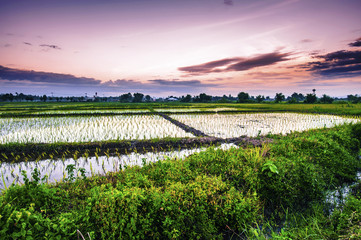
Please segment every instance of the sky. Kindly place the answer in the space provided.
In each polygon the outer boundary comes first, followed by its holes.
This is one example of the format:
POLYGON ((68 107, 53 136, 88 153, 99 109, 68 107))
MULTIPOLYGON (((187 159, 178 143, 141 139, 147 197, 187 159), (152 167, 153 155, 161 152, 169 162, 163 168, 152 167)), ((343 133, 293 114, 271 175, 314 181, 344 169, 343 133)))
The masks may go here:
POLYGON ((235 96, 242 91, 254 96, 261 95, 274 97, 279 91, 288 96, 294 92, 306 94, 315 89, 318 96, 325 94, 335 97, 344 97, 350 94, 361 94, 361 0, 168 0, 15 0, 0 0, 0 93, 16 93, 62 96, 90 96, 97 92, 99 96, 118 96, 122 94, 139 92, 157 97, 205 94, 221 96, 230 94, 235 96))

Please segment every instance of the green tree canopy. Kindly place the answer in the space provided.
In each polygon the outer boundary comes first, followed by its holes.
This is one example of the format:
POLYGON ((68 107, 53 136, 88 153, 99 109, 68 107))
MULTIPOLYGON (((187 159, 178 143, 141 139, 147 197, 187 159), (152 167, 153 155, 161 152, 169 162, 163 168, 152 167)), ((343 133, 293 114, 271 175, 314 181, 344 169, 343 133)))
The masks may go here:
POLYGON ((238 100, 241 104, 242 103, 248 102, 250 97, 248 93, 242 92, 241 91, 238 95, 238 100))
POLYGON ((303 102, 308 103, 310 103, 311 104, 316 102, 317 100, 317 98, 315 94, 307 94, 306 97, 305 101, 303 102))
POLYGON ((281 102, 285 100, 285 96, 281 93, 276 93, 275 100, 276 104, 277 103, 281 102))
POLYGON ((133 103, 134 102, 142 102, 143 100, 144 94, 140 93, 134 93, 133 103))

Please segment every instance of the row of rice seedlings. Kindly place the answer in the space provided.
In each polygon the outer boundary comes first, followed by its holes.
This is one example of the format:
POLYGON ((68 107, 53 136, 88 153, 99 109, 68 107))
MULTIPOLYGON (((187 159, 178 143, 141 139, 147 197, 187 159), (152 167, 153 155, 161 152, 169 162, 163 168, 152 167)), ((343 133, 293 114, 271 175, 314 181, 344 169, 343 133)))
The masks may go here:
POLYGON ((88 142, 114 140, 135 140, 159 138, 193 137, 193 135, 188 133, 159 116, 138 115, 120 116, 84 117, 69 117, 47 118, 34 118, 16 119, 8 118, 0 119, 0 144, 11 143, 44 143, 67 142, 88 142))
MULTIPOLYGON (((85 169, 85 176, 102 175, 108 172, 115 172, 131 166, 142 166, 146 164, 169 158, 183 159, 192 154, 206 150, 205 146, 200 148, 178 150, 170 149, 167 151, 151 152, 139 153, 136 151, 126 154, 121 154, 117 150, 111 155, 109 150, 104 152, 102 156, 99 156, 100 152, 96 153, 95 156, 89 157, 89 152, 85 152, 79 156, 79 152, 74 152, 72 158, 50 159, 29 162, 11 163, 4 162, 0 164, 0 171, 2 175, 2 180, 0 183, 0 190, 5 189, 12 184, 21 184, 25 181, 20 172, 25 171, 30 175, 36 167, 40 174, 40 178, 46 177, 48 182, 54 182, 63 181, 67 176, 67 171, 66 169, 68 165, 74 165, 74 169, 85 169)), ((224 150, 233 147, 238 147, 233 144, 223 144, 217 148, 219 148, 224 150)))
POLYGON ((238 137, 242 136, 255 137, 259 135, 276 134, 286 134, 295 131, 304 131, 309 129, 322 128, 327 127, 327 128, 346 123, 355 123, 361 121, 357 118, 348 117, 348 118, 338 116, 330 115, 302 114, 294 113, 254 113, 250 114, 221 114, 209 115, 203 114, 175 115, 171 115, 171 117, 190 126, 203 132, 208 135, 216 137, 227 138, 238 137))
POLYGON ((99 110, 93 109, 95 110, 58 110, 48 111, 36 112, 33 114, 82 114, 101 113, 136 113, 149 112, 149 110, 147 109, 109 109, 99 110))

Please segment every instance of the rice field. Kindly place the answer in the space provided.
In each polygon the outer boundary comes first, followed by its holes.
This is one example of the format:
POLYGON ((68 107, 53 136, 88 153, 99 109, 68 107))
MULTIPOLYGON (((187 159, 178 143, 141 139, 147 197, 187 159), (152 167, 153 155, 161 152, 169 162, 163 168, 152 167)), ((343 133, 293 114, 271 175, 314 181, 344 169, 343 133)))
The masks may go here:
POLYGON ((178 115, 171 115, 172 118, 201 131, 208 135, 223 138, 231 138, 243 136, 254 137, 259 135, 276 134, 286 134, 295 131, 303 131, 311 129, 327 127, 327 128, 346 123, 355 123, 359 121, 358 119, 341 117, 337 116, 329 115, 303 114, 293 113, 254 113, 250 114, 226 114, 204 115, 200 114, 178 115))
MULTIPOLYGON (((120 113, 127 111, 140 114, 136 114, 109 116, 75 116, 9 118, 0 118, 0 144, 30 144, 83 143, 95 142, 151 140, 169 138, 196 138, 191 131, 187 131, 184 126, 200 131, 209 136, 224 139, 237 138, 242 136, 253 137, 270 134, 285 134, 295 131, 303 131, 316 128, 328 128, 347 123, 355 123, 361 121, 357 118, 349 118, 331 115, 290 113, 253 113, 231 114, 218 114, 214 112, 236 110, 237 108, 220 106, 212 109, 198 108, 154 108, 155 113, 151 115, 141 114, 141 112, 149 112, 149 109, 124 110, 126 109, 112 110, 47 111, 43 114, 58 113, 70 114, 75 113, 91 114, 96 113, 120 113), (171 119, 167 120, 161 112, 168 112, 171 119), (212 112, 211 114, 195 113, 193 112, 204 112, 208 110, 212 112), (191 110, 193 113, 186 113, 191 110)), ((72 164, 77 168, 82 168, 86 171, 87 176, 117 171, 123 166, 141 166, 145 162, 154 162, 168 157, 181 159, 193 153, 202 151, 206 148, 195 148, 189 147, 189 149, 142 153, 132 152, 128 154, 122 154, 91 157, 86 155, 74 158, 68 157, 56 159, 37 158, 37 161, 28 162, 28 157, 23 156, 24 160, 19 163, 0 162, 0 167, 2 180, 0 185, 0 189, 12 183, 19 183, 23 181, 20 171, 32 172, 36 167, 40 172, 41 177, 48 176, 48 181, 61 181, 65 176, 65 169, 67 165, 72 164)), ((221 145, 222 148, 229 148, 232 144, 221 145)), ((19 154, 18 158, 23 158, 19 154)))
POLYGON ((91 117, 62 117, 40 118, 6 118, 0 119, 0 144, 13 143, 45 143, 68 142, 88 142, 114 140, 137 140, 159 138, 178 138, 191 137, 193 136, 159 116, 137 115, 130 115, 128 116, 113 116, 91 117))
POLYGON ((210 112, 229 111, 239 111, 244 109, 233 108, 229 107, 214 107, 212 108, 172 108, 155 108, 154 111, 157 112, 175 112, 179 113, 188 112, 210 112))
MULTIPOLYGON (((195 137, 190 133, 186 132, 174 124, 157 115, 122 115, 118 116, 87 116, 79 117, 17 118, 0 118, 0 144, 15 143, 43 143, 72 142, 87 142, 115 140, 138 140, 160 138, 176 138, 195 137)), ((255 114, 175 114, 170 116, 174 119, 189 126, 201 131, 210 136, 222 138, 231 138, 243 136, 254 137, 259 135, 276 134, 285 134, 294 131, 304 131, 310 129, 327 127, 327 128, 346 123, 355 123, 359 121, 358 119, 327 115, 304 114, 290 113, 261 113, 255 114)))

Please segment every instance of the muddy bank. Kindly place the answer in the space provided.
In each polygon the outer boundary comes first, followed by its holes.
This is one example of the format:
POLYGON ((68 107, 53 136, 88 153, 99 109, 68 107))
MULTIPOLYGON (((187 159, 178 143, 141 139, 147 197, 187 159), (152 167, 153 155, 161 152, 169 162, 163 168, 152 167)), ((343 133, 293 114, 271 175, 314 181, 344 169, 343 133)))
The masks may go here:
POLYGON ((50 158, 57 159, 76 155, 79 156, 86 154, 89 156, 106 155, 110 155, 125 154, 133 152, 143 153, 148 152, 152 152, 187 149, 217 145, 224 143, 234 143, 241 146, 260 146, 267 142, 272 142, 272 139, 264 138, 258 138, 242 137, 225 139, 212 137, 201 137, 197 138, 169 139, 121 141, 95 142, 81 143, 58 143, 46 144, 42 143, 38 144, 31 143, 25 144, 9 144, 0 146, 0 161, 5 162, 14 162, 31 161, 50 158))
POLYGON ((172 118, 165 114, 161 113, 158 114, 163 117, 165 119, 169 121, 175 125, 182 129, 186 132, 192 133, 194 136, 201 137, 210 137, 210 136, 201 131, 187 125, 179 121, 172 118))

